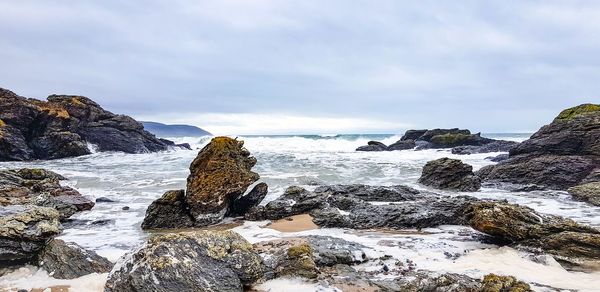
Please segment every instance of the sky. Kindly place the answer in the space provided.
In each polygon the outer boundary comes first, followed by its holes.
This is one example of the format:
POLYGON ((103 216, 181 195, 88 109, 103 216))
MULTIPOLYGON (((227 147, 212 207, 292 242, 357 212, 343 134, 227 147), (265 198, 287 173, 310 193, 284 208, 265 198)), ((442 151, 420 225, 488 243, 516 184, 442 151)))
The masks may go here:
POLYGON ((43 99, 50 94, 75 94, 90 97, 112 112, 130 115, 140 120, 192 124, 218 134, 279 134, 400 133, 409 128, 460 127, 477 132, 532 132, 550 121, 564 108, 600 100, 600 1, 450 1, 240 0, 104 1, 0 0, 0 86, 23 96, 43 99))

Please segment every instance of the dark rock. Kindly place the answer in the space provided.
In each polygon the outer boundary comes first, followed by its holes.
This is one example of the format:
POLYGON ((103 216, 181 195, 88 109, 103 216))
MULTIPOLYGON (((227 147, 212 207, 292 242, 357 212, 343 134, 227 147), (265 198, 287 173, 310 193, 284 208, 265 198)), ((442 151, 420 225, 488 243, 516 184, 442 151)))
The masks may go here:
POLYGON ((185 199, 185 190, 172 190, 166 192, 162 197, 152 202, 146 211, 146 214, 141 225, 142 229, 180 228, 194 227, 195 223, 189 212, 189 207, 185 199))
POLYGON ((461 155, 470 154, 474 154, 496 152, 508 152, 519 144, 518 142, 510 141, 497 140, 480 146, 460 146, 452 148, 452 153, 461 155))
POLYGON ((122 207, 122 210, 130 210, 130 207, 129 206, 126 206, 122 207))
POLYGON ((436 129, 428 130, 419 137, 414 140, 420 140, 424 141, 431 142, 432 138, 436 136, 449 135, 447 134, 454 135, 471 135, 471 131, 464 129, 453 128, 451 129, 436 129))
POLYGON ((414 140, 401 140, 392 144, 387 147, 387 151, 404 150, 412 149, 416 147, 416 144, 414 140))
POLYGON ((105 197, 98 197, 100 198, 96 198, 95 202, 98 203, 111 203, 115 202, 115 201, 109 198, 105 197))
POLYGON ((101 108, 98 104, 83 96, 51 95, 44 101, 29 99, 19 96, 8 90, 0 88, 0 161, 44 159, 53 159, 91 154, 88 143, 96 145, 99 151, 121 151, 129 153, 149 152, 167 150, 167 145, 148 132, 144 131, 142 125, 128 116, 116 115, 101 108))
POLYGON ((263 182, 258 184, 247 194, 243 196, 232 202, 230 209, 227 216, 242 216, 248 212, 252 208, 259 205, 266 196, 268 192, 268 187, 266 183, 263 182))
POLYGON ((387 150, 387 146, 384 144, 380 142, 374 141, 370 141, 369 140, 368 145, 359 147, 355 150, 358 151, 385 151, 387 150))
POLYGON ((16 205, 14 206, 0 207, 0 265, 11 265, 28 263, 33 260, 41 249, 45 246, 47 241, 60 233, 59 213, 55 209, 44 207, 35 206, 16 205))
POLYGON ((480 146, 491 143, 495 140, 487 138, 481 137, 479 133, 477 134, 448 133, 446 134, 436 135, 430 138, 431 148, 451 148, 461 146, 480 146))
POLYGON ((53 239, 40 253, 37 258, 38 266, 47 271, 52 278, 63 279, 72 279, 93 273, 107 273, 112 269, 113 264, 105 258, 98 255, 94 251, 86 250, 74 243, 67 243, 58 239, 53 239))
POLYGON ((105 288, 105 292, 129 291, 243 291, 244 287, 250 285, 262 277, 266 269, 259 255, 253 250, 252 245, 235 232, 229 231, 198 231, 194 232, 177 233, 158 235, 150 237, 146 245, 132 254, 121 259, 121 264, 115 267, 109 275, 105 288))
POLYGON ((593 205, 600 206, 600 182, 591 182, 593 183, 588 183, 569 188, 568 191, 571 196, 577 200, 584 201, 589 203, 593 205))
POLYGON ((403 136, 402 136, 400 141, 414 140, 418 140, 420 138, 429 130, 426 129, 422 129, 424 130, 407 130, 403 136))
POLYGON ((355 184, 356 185, 333 185, 317 187, 314 191, 314 193, 329 196, 351 195, 352 196, 367 201, 390 202, 414 200, 420 196, 422 192, 412 188, 403 185, 387 186, 375 186, 355 184))
POLYGON ((484 159, 494 162, 498 162, 506 160, 509 158, 509 154, 500 154, 496 156, 487 157, 484 159))
POLYGON ((325 206, 326 202, 325 200, 326 196, 308 191, 300 187, 294 186, 287 188, 283 195, 277 199, 270 202, 265 206, 252 207, 244 217, 248 220, 266 220, 264 219, 276 220, 295 215, 306 213, 314 209, 325 206))
POLYGON ((479 178, 475 176, 470 165, 463 163, 459 160, 447 158, 441 158, 427 163, 424 167, 419 182, 425 185, 440 189, 447 189, 451 190, 471 192, 479 190, 481 183, 479 178))

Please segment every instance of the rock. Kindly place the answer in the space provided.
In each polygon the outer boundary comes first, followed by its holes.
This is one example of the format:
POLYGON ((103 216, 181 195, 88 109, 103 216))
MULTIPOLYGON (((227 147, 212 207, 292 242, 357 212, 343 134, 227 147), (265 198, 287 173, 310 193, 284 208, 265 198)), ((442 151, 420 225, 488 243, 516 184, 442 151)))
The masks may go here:
POLYGON ((355 150, 358 151, 385 151, 387 150, 387 146, 384 144, 380 142, 374 141, 370 141, 369 140, 368 145, 359 147, 355 150))
POLYGON ((424 130, 407 130, 403 136, 402 136, 400 141, 402 141, 413 140, 413 141, 417 140, 423 136, 428 130, 426 129, 422 129, 424 130))
POLYGON ((228 212, 228 216, 242 216, 248 212, 252 208, 259 205, 266 196, 268 192, 268 187, 266 183, 263 182, 258 184, 247 194, 233 201, 228 212))
POLYGON ((487 157, 484 159, 494 162, 498 162, 506 160, 509 158, 509 154, 500 154, 496 156, 487 157))
POLYGON ((190 214, 188 205, 185 199, 185 190, 172 190, 166 192, 160 199, 153 201, 146 211, 146 214, 141 225, 142 229, 182 228, 187 228, 195 226, 195 222, 190 214))
POLYGON ((198 231, 194 232, 175 233, 151 236, 145 245, 132 254, 124 256, 109 275, 105 288, 105 292, 128 291, 243 291, 244 287, 250 285, 262 277, 266 269, 260 257, 253 249, 252 245, 235 232, 229 231, 198 231))
POLYGON ((95 144, 99 151, 121 151, 129 153, 154 152, 168 149, 168 145, 144 130, 142 125, 128 116, 116 115, 101 108, 98 104, 83 96, 65 95, 51 95, 44 101, 21 97, 8 90, 0 88, 0 161, 22 161, 38 159, 53 159, 85 155, 91 153, 87 143, 95 144))
POLYGON ((518 142, 510 141, 497 140, 497 141, 492 142, 479 146, 460 146, 452 148, 451 152, 454 154, 464 155, 467 154, 474 154, 496 152, 508 152, 519 144, 518 142))
POLYGON ((43 169, 31 169, 26 168, 17 170, 0 170, 0 205, 35 205, 54 208, 59 211, 63 220, 68 218, 77 212, 91 209, 95 205, 92 201, 83 196, 77 191, 69 187, 61 186, 58 180, 64 180, 64 177, 54 172, 43 169))
POLYGON ((0 265, 11 265, 28 263, 34 259, 39 251, 45 246, 47 241, 60 233, 59 213, 55 209, 30 205, 16 205, 12 206, 0 207, 0 265))
POLYGON ((451 148, 459 146, 479 146, 491 143, 495 140, 481 137, 479 133, 477 134, 448 133, 446 134, 436 135, 432 137, 429 141, 431 144, 430 148, 451 148))
POLYGON ((428 130, 419 137, 414 140, 420 140, 430 142, 432 142, 433 137, 437 136, 450 135, 471 135, 471 131, 464 129, 453 128, 451 129, 436 129, 428 130))
POLYGON ((589 203, 593 205, 600 206, 600 182, 591 182, 593 183, 588 183, 569 188, 568 191, 571 196, 577 200, 584 201, 589 203))
POLYGON ((190 175, 187 180, 187 187, 185 199, 190 208, 191 214, 194 218, 197 226, 208 225, 219 222, 225 215, 231 203, 245 193, 248 187, 259 179, 259 175, 250 169, 257 163, 256 158, 250 156, 250 152, 243 147, 243 142, 227 137, 216 137, 200 151, 190 167, 190 175))
POLYGON ((459 160, 447 158, 443 158, 432 161, 429 161, 424 167, 419 182, 425 185, 440 189, 446 189, 460 191, 471 192, 478 191, 481 186, 480 179, 476 176, 474 174, 470 165, 463 163, 459 160))
POLYGON ((416 144, 414 140, 401 140, 392 144, 387 147, 387 151, 404 150, 412 149, 416 147, 416 144))
POLYGON ((349 265, 363 263, 368 259, 364 251, 367 247, 357 243, 338 238, 326 236, 318 236, 307 236, 306 238, 312 249, 315 263, 319 266, 333 266, 339 264, 345 264, 349 265))
POLYGON ((294 186, 287 188, 283 195, 277 199, 270 202, 265 206, 252 207, 244 217, 248 220, 276 220, 295 215, 306 213, 314 209, 322 207, 326 205, 325 197, 320 194, 316 194, 300 187, 294 186))
POLYGON ((53 239, 40 253, 37 259, 38 265, 49 273, 53 278, 62 279, 72 279, 93 273, 108 273, 112 269, 113 264, 105 258, 98 255, 94 251, 86 250, 74 243, 67 243, 58 239, 53 239))
POLYGON ((564 190, 582 183, 595 181, 587 178, 599 169, 600 161, 600 105, 585 104, 562 111, 550 124, 544 126, 529 139, 521 143, 510 151, 510 158, 486 170, 483 179, 491 183, 534 184, 544 189, 564 190))
POLYGON ((518 280, 514 277, 510 276, 501 276, 493 274, 489 274, 484 276, 482 283, 481 291, 488 292, 500 292, 505 291, 518 292, 533 291, 528 284, 518 280))
POLYGON ((98 197, 100 198, 96 198, 95 202, 98 203, 111 203, 115 202, 115 201, 109 198, 105 197, 98 197))

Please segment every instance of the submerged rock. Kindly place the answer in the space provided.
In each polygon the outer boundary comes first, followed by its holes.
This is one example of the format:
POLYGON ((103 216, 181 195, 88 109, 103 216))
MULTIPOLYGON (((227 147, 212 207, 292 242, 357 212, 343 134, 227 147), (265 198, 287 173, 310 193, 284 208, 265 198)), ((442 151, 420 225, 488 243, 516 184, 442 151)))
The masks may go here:
POLYGON ((40 253, 37 258, 37 265, 47 271, 52 278, 63 279, 72 279, 93 273, 108 273, 112 269, 113 265, 110 261, 105 258, 98 255, 94 251, 87 250, 74 243, 67 243, 58 239, 53 239, 40 253))
POLYGON ((143 129, 142 124, 127 116, 114 114, 104 109, 88 98, 82 96, 68 95, 51 95, 44 101, 24 98, 8 90, 0 88, 0 161, 22 161, 38 159, 53 159, 91 154, 88 143, 94 144, 99 151, 120 151, 128 153, 153 152, 169 149, 168 145, 143 129))
POLYGON ((479 178, 475 176, 470 165, 466 164, 459 160, 447 158, 436 159, 438 160, 429 161, 424 167, 419 182, 425 185, 440 189, 446 189, 460 191, 471 192, 478 191, 481 186, 481 182, 479 178))
POLYGON ((370 141, 369 140, 368 145, 359 147, 355 150, 358 151, 385 151, 387 150, 387 146, 384 144, 380 142, 374 141, 370 141))
POLYGON ((263 277, 266 269, 260 257, 253 249, 252 245, 235 232, 229 231, 199 231, 158 235, 150 237, 145 245, 133 253, 122 258, 119 263, 109 275, 105 288, 105 292, 142 291, 243 291, 244 287, 249 285, 263 277))
POLYGON ((40 250, 44 248, 48 240, 60 233, 59 213, 55 209, 30 205, 16 205, 12 206, 0 207, 0 265, 14 265, 27 263, 32 261, 37 255, 40 250))
POLYGON ((568 191, 570 195, 574 198, 578 200, 587 202, 593 205, 600 206, 600 182, 591 182, 593 183, 588 183, 569 188, 568 191))

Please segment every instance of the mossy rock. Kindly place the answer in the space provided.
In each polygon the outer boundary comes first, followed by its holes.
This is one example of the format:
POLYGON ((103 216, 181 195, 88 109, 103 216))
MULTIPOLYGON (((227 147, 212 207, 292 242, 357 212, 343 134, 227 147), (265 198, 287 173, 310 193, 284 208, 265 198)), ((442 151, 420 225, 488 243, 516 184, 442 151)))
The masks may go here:
POLYGON ((600 182, 592 182, 588 183, 569 188, 568 191, 571 196, 575 199, 587 202, 596 206, 600 206, 600 182))
POLYGON ((519 281, 514 277, 510 276, 501 276, 493 274, 489 274, 484 277, 482 283, 483 285, 481 291, 484 292, 522 292, 533 291, 530 286, 526 283, 519 281))
POLYGON ((432 137, 431 139, 431 143, 438 145, 447 146, 460 145, 464 143, 470 139, 472 135, 466 134, 458 134, 449 133, 447 134, 437 135, 432 137))
POLYGON ((583 104, 578 106, 571 108, 563 110, 555 119, 555 121, 567 121, 572 120, 577 117, 580 116, 592 113, 600 112, 600 105, 594 104, 583 104))

